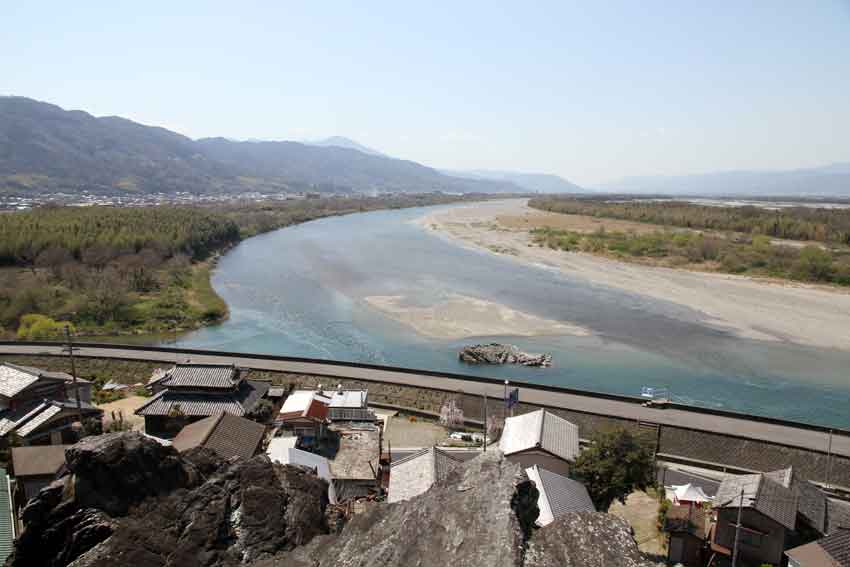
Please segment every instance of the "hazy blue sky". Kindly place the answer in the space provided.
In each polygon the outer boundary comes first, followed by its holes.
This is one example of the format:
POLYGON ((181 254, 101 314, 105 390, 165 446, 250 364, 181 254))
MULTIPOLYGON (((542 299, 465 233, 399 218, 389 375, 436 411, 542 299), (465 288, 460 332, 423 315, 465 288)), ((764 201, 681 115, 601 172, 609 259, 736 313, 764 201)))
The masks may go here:
POLYGON ((299 2, 112 2, 4 2, 0 30, 0 94, 23 95, 100 115, 116 114, 197 137, 220 135, 237 138, 298 139, 345 135, 390 154, 438 167, 507 169, 554 172, 585 185, 628 175, 684 173, 737 168, 790 168, 850 160, 850 0, 779 1, 551 2, 321 2, 316 0, 299 2))

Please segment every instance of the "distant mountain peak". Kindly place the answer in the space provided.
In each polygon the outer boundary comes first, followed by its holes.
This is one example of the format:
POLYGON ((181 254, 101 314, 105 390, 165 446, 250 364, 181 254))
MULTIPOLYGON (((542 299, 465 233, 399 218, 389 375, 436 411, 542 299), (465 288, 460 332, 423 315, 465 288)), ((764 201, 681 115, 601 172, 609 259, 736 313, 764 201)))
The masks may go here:
POLYGON ((356 150, 366 154, 376 156, 389 157, 378 151, 363 145, 349 138, 341 136, 332 136, 327 138, 319 140, 305 142, 305 144, 322 147, 338 147, 356 150))

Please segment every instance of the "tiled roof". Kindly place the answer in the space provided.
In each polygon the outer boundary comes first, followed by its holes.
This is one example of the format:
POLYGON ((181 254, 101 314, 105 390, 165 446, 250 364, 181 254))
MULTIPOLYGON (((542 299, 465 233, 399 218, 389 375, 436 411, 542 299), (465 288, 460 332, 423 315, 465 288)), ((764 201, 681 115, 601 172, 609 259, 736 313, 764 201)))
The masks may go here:
POLYGON ((243 380, 236 392, 207 393, 191 392, 167 389, 163 390, 137 409, 135 414, 145 416, 168 416, 174 407, 179 405, 182 413, 187 416, 211 416, 222 412, 240 416, 248 413, 265 394, 269 387, 269 382, 243 380))
POLYGON ((15 536, 15 529, 12 511, 12 505, 9 484, 9 478, 5 469, 0 468, 0 562, 4 563, 13 550, 13 544, 15 536))
POLYGON ((0 395, 7 397, 13 397, 39 380, 41 372, 36 369, 20 366, 8 363, 4 363, 0 365, 0 395))
POLYGON ((548 411, 542 409, 514 417, 510 417, 505 420, 505 425, 500 442, 500 448, 504 454, 508 455, 533 448, 540 448, 568 461, 574 461, 579 452, 579 442, 578 427, 564 419, 548 411))
POLYGON ((850 567, 850 528, 841 528, 817 542, 820 547, 831 557, 835 560, 840 567, 850 567))
MULTIPOLYGON (((42 400, 44 401, 37 401, 12 411, 6 411, 0 415, 0 437, 14 431, 20 436, 27 436, 50 419, 65 410, 76 413, 77 406, 75 401, 42 400)), ((84 415, 102 414, 103 411, 83 401, 80 405, 84 415)))
POLYGON ((265 433, 265 426, 245 418, 225 413, 220 413, 185 426, 172 441, 172 445, 181 452, 200 446, 210 448, 226 459, 236 456, 244 458, 249 458, 255 454, 265 433))
POLYGON ((159 382, 160 385, 169 388, 192 388, 231 389, 239 383, 239 370, 233 365, 184 364, 174 366, 159 382))
POLYGON ((827 499, 826 494, 815 485, 808 481, 796 481, 792 483, 792 488, 798 500, 798 513, 814 528, 821 533, 826 533, 827 499))
POLYGON ((447 475, 463 462, 453 455, 432 446, 395 461, 391 466, 388 502, 396 502, 410 499, 428 490, 434 483, 445 479, 447 475))
POLYGON ((557 518, 567 513, 584 511, 595 512, 595 508, 584 485, 574 480, 562 476, 541 468, 536 465, 526 469, 526 474, 534 483, 538 490, 538 505, 539 513, 536 523, 541 526, 546 526, 557 518))
POLYGON ((746 475, 729 475, 724 478, 714 498, 714 508, 737 508, 741 499, 741 492, 743 488, 743 507, 752 508, 791 530, 795 529, 797 509, 797 498, 792 490, 761 474, 750 474, 746 475))
POLYGON ((831 498, 827 498, 827 504, 826 523, 825 530, 827 534, 831 533, 842 527, 846 528, 850 528, 850 502, 847 502, 831 498))
POLYGON ((28 476, 54 476, 65 463, 65 449, 70 445, 42 445, 38 446, 13 447, 11 452, 14 472, 16 478, 28 476))

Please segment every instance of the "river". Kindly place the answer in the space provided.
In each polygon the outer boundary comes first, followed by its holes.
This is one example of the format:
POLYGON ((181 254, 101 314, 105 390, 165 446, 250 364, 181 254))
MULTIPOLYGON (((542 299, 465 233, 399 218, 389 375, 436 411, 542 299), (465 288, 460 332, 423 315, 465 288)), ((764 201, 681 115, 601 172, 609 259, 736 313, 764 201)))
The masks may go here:
POLYGON ((222 257, 213 276, 213 286, 229 305, 231 318, 219 326, 202 329, 181 339, 179 346, 352 361, 480 375, 500 380, 509 379, 638 396, 642 387, 668 388, 676 401, 828 425, 850 428, 850 385, 846 373, 850 360, 848 352, 742 339, 706 326, 698 315, 681 306, 589 283, 542 267, 524 266, 493 254, 460 247, 412 222, 429 211, 422 208, 364 213, 318 220, 247 239, 222 257), (366 297, 402 295, 417 305, 427 306, 456 294, 493 302, 530 315, 589 328, 590 335, 486 336, 448 340, 424 336, 371 306, 366 297), (466 343, 505 341, 531 352, 552 352, 554 367, 541 369, 512 366, 474 367, 457 361, 457 350, 466 343))

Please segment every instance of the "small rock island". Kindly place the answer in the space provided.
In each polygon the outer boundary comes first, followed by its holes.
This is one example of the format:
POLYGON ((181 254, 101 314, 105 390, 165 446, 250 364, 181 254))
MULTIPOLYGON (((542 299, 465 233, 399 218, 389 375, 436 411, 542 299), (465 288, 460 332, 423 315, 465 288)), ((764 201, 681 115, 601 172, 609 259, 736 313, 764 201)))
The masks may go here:
POLYGON ((466 346, 459 353, 459 359, 463 362, 471 364, 520 364, 525 366, 548 367, 552 365, 552 354, 532 354, 524 352, 515 346, 495 343, 466 346))

